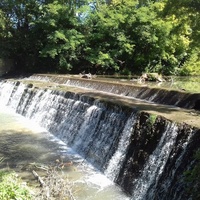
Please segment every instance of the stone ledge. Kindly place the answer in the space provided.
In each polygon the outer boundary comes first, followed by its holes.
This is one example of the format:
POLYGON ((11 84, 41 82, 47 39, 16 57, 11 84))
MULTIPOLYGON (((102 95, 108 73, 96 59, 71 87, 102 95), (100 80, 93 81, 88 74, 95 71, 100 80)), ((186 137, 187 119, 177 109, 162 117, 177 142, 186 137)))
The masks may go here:
POLYGON ((132 83, 133 84, 121 83, 113 82, 96 79, 87 79, 79 78, 75 76, 61 75, 36 74, 35 74, 31 76, 30 75, 29 80, 41 80, 48 82, 52 82, 60 84, 64 84, 67 86, 83 87, 87 89, 91 89, 104 92, 107 92, 119 95, 145 100, 155 103, 180 107, 182 108, 200 110, 200 93, 189 93, 185 91, 174 90, 170 90, 163 88, 158 88, 143 86, 136 85, 132 83))
POLYGON ((86 96, 96 99, 100 99, 100 100, 114 103, 119 105, 124 106, 130 107, 136 109, 150 113, 162 116, 172 121, 174 121, 180 123, 185 123, 192 126, 200 128, 200 111, 196 111, 191 109, 186 109, 180 108, 173 106, 157 104, 125 96, 118 95, 114 94, 110 94, 98 91, 80 88, 76 87, 68 86, 62 84, 58 84, 51 82, 32 81, 30 80, 20 80, 23 82, 27 84, 33 84, 33 87, 43 88, 47 88, 51 90, 55 90, 67 92, 67 91, 79 94, 79 95, 86 96))

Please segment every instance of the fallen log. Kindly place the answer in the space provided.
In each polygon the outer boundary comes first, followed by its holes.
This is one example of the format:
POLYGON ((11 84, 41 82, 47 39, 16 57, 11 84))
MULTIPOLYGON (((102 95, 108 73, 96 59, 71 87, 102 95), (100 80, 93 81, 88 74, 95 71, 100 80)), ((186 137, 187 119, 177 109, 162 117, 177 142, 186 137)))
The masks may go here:
POLYGON ((32 172, 34 176, 38 181, 39 182, 41 187, 42 187, 46 184, 45 183, 42 179, 38 174, 36 171, 32 170, 32 172))

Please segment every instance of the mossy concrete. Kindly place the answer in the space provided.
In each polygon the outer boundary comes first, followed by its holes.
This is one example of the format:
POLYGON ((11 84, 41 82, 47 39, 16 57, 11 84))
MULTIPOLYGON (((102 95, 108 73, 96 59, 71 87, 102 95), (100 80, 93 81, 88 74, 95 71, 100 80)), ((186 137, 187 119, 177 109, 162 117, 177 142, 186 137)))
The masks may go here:
POLYGON ((155 103, 175 106, 183 108, 199 110, 200 112, 200 105, 199 107, 200 99, 200 93, 192 93, 187 91, 181 90, 175 90, 163 88, 153 87, 146 85, 139 85, 134 82, 121 82, 114 80, 113 81, 105 79, 97 78, 93 79, 89 79, 79 78, 78 75, 57 75, 39 74, 35 74, 27 78, 30 80, 42 80, 46 82, 51 82, 68 85, 68 86, 79 87, 105 92, 129 97, 133 97, 139 99, 146 100, 155 103))
POLYGON ((172 121, 174 121, 180 123, 185 123, 192 126, 199 128, 200 128, 200 111, 193 110, 189 109, 185 109, 173 106, 164 105, 152 103, 142 100, 140 100, 129 97, 106 93, 98 91, 80 88, 67 86, 63 84, 59 84, 55 83, 38 81, 22 80, 21 81, 27 84, 33 84, 34 87, 43 88, 47 88, 52 90, 67 91, 79 94, 84 96, 88 96, 93 98, 95 99, 99 99, 103 101, 112 102, 122 106, 126 106, 137 109, 141 111, 145 111, 152 114, 156 115, 160 115, 172 121))

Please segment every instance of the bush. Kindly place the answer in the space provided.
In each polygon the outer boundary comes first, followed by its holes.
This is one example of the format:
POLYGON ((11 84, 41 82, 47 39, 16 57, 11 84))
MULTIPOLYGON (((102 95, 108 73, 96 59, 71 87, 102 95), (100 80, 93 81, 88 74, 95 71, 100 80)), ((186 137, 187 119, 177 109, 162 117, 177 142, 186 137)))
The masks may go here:
POLYGON ((15 172, 10 172, 2 170, 1 172, 0 170, 0 199, 5 200, 31 200, 31 195, 29 191, 26 186, 24 186, 21 180, 21 178, 20 180, 15 172))
POLYGON ((193 51, 190 56, 188 60, 185 63, 180 70, 180 75, 200 75, 200 54, 198 50, 193 50, 193 51))

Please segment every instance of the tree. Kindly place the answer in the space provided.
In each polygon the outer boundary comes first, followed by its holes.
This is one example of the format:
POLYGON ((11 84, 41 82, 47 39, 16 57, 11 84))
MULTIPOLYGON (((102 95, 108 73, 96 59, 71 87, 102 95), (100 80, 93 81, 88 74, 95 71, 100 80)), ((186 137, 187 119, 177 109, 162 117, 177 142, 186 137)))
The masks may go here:
POLYGON ((119 72, 128 74, 132 73, 153 72, 168 74, 193 74, 198 73, 200 67, 199 52, 199 12, 200 4, 199 0, 185 0, 181 1, 163 0, 98 0, 93 1, 87 0, 43 0, 2 0, 0 3, 0 38, 2 42, 1 49, 1 54, 14 60, 18 67, 17 70, 34 71, 51 71, 66 72, 70 70, 74 72, 79 72, 85 69, 92 72, 107 73, 112 73, 119 72))
POLYGON ((79 52, 79 47, 83 40, 82 34, 78 31, 78 21, 76 15, 76 9, 83 4, 83 1, 78 1, 78 3, 72 0, 62 0, 58 1, 52 0, 47 1, 23 0, 2 0, 0 3, 0 7, 6 15, 8 21, 10 21, 10 27, 8 27, 6 31, 11 33, 12 37, 8 38, 4 41, 3 50, 9 52, 9 57, 14 58, 18 70, 28 71, 43 70, 49 70, 47 71, 70 69, 77 59, 79 52))
POLYGON ((180 59, 179 65, 175 68, 178 74, 186 75, 193 74, 199 74, 200 72, 200 68, 199 41, 200 35, 199 29, 200 25, 199 21, 200 17, 199 13, 200 9, 200 1, 198 0, 189 0, 177 1, 167 0, 165 8, 162 14, 166 17, 170 17, 175 20, 176 27, 173 32, 174 36, 174 44, 177 40, 182 43, 182 45, 176 49, 180 50, 184 53, 180 54, 179 61, 180 59))
POLYGON ((66 3, 61 3, 55 0, 54 2, 44 6, 43 9, 43 15, 37 22, 37 26, 45 28, 46 41, 43 48, 40 52, 42 57, 49 57, 54 59, 58 71, 67 71, 71 69, 77 63, 78 59, 81 54, 81 46, 84 42, 84 37, 79 30, 78 23, 78 19, 76 16, 76 12, 74 6, 70 4, 66 3))
POLYGON ((109 2, 109 5, 102 5, 97 11, 90 14, 86 25, 89 29, 90 36, 87 38, 88 44, 85 50, 86 58, 93 66, 97 66, 106 70, 111 69, 113 72, 119 70, 127 70, 133 73, 140 73, 143 71, 161 72, 166 74, 173 73, 173 68, 181 63, 181 57, 187 49, 189 41, 184 37, 184 33, 177 34, 173 32, 179 24, 174 23, 173 18, 167 17, 163 17, 162 13, 165 7, 165 2, 157 2, 147 1, 142 3, 135 1, 124 1, 116 0, 109 2))
POLYGON ((32 25, 33 21, 40 17, 40 2, 32 0, 24 1, 26 0, 2 0, 0 3, 0 7, 5 14, 6 18, 10 25, 6 27, 7 34, 11 35, 11 37, 7 37, 3 42, 3 51, 7 52, 7 56, 13 59, 15 62, 18 70, 30 70, 32 66, 34 66, 36 62, 38 55, 37 42, 37 36, 34 31, 34 27, 32 25))

